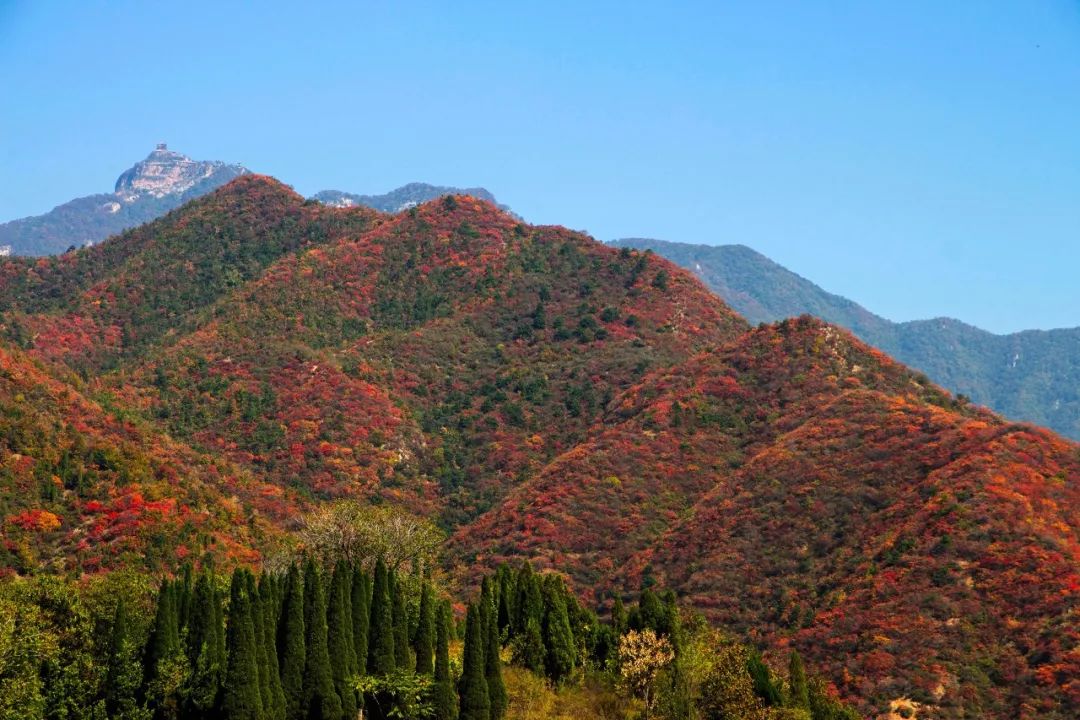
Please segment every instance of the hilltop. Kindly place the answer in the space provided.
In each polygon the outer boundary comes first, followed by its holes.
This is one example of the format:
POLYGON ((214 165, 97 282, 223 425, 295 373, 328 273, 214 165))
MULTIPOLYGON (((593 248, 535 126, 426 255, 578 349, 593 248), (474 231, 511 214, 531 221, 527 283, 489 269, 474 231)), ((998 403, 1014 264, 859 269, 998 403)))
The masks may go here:
MULTIPOLYGON (((908 695, 940 717, 1069 717, 1078 706, 1075 606, 1080 562, 1077 446, 1046 431, 1015 425, 959 399, 834 326, 807 317, 754 329, 688 272, 654 254, 610 247, 559 226, 532 226, 478 198, 451 195, 393 214, 308 201, 272 178, 249 174, 142 227, 61 257, 9 259, 0 264, 3 343, 45 381, 141 432, 146 465, 185 452, 207 503, 229 508, 232 523, 210 528, 145 521, 137 542, 153 543, 159 566, 176 549, 232 543, 254 563, 288 540, 298 514, 338 497, 400 506, 432 518, 452 534, 451 572, 464 579, 506 560, 528 559, 564 574, 581 598, 604 607, 656 583, 673 588, 697 608, 734 626, 774 655, 795 646, 868 713, 908 695)), ((3 541, 47 555, 53 568, 71 573, 139 564, 135 557, 104 558, 92 565, 74 549, 96 492, 137 493, 157 474, 133 471, 53 494, 10 494, 3 541), (31 519, 54 515, 46 531, 31 519)), ((73 439, 8 448, 49 478, 47 448, 73 439)), ((187 484, 155 485, 153 500, 186 502, 187 484)), ((12 418, 22 414, 14 387, 0 406, 12 418)))
POLYGON ((741 245, 697 245, 631 237, 613 242, 613 246, 652 250, 691 271, 739 313, 753 323, 768 323, 809 314, 848 329, 862 340, 926 374, 938 384, 1011 418, 1043 425, 1075 440, 1080 439, 1080 328, 1031 330, 999 336, 949 317, 896 323, 874 314, 847 298, 832 294, 751 249, 741 245))
MULTIPOLYGON (((112 192, 94 194, 65 202, 47 213, 0 223, 0 256, 38 256, 58 254, 71 249, 95 244, 111 236, 154 220, 189 201, 202 196, 238 177, 252 173, 244 166, 217 161, 197 161, 170 149, 162 142, 143 160, 136 163, 119 176, 112 192)), ((410 183, 382 195, 360 195, 334 190, 322 191, 313 196, 313 200, 338 208, 362 206, 390 213, 401 212, 422 203, 451 194, 463 194, 483 199, 509 212, 509 208, 498 204, 494 196, 484 188, 459 188, 421 183, 410 183)))

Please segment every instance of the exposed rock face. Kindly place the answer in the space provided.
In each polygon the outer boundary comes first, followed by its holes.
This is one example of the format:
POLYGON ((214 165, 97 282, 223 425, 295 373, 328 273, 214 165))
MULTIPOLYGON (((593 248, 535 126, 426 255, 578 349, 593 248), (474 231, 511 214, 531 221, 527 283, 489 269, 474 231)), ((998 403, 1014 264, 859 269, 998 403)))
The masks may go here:
POLYGON ((509 211, 508 207, 499 203, 491 192, 482 187, 462 188, 447 186, 436 186, 425 183, 413 182, 384 194, 378 195, 360 195, 334 190, 325 190, 315 194, 312 198, 331 207, 347 208, 359 205, 390 213, 402 212, 425 202, 447 195, 469 195, 496 205, 503 210, 509 211))
POLYGON ((56 207, 48 213, 0 224, 0 246, 10 246, 12 255, 46 255, 64 252, 68 248, 95 244, 108 237, 157 218, 191 199, 207 193, 237 177, 249 173, 245 167, 216 161, 195 161, 185 155, 169 150, 163 142, 144 159, 120 175, 112 193, 103 193, 75 199, 56 207))
POLYGON ((118 179, 115 186, 115 192, 124 202, 130 202, 142 195, 150 195, 157 198, 186 192, 197 184, 223 171, 228 172, 234 176, 248 172, 245 168, 236 165, 231 166, 219 161, 195 161, 184 155, 168 149, 166 144, 161 143, 142 161, 123 173, 118 179))

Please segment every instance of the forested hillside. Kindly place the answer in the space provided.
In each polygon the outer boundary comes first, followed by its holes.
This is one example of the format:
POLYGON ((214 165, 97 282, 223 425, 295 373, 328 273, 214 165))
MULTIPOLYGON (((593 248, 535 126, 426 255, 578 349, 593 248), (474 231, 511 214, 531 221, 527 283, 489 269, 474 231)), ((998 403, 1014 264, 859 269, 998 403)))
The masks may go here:
POLYGON ((860 339, 931 377, 936 383, 1013 419, 1043 425, 1077 441, 1080 434, 1080 329, 1032 330, 999 336, 948 317, 894 324, 846 298, 830 293, 743 245, 706 246, 635 238, 614 241, 615 246, 652 250, 695 273, 704 283, 751 323, 767 323, 808 314, 849 329, 860 339))
MULTIPOLYGON (((1078 446, 1045 431, 1014 425, 951 394, 837 328, 807 317, 754 329, 689 273, 653 254, 609 247, 559 226, 531 226, 477 198, 448 196, 393 215, 305 200, 273 179, 248 175, 155 221, 95 246, 49 258, 6 260, 0 267, 5 374, 0 399, 4 427, 3 564, 18 588, 44 569, 75 583, 104 582, 104 571, 149 571, 175 579, 189 561, 224 591, 224 574, 238 567, 236 604, 261 595, 244 569, 287 576, 282 560, 312 547, 305 520, 341 497, 430 519, 451 536, 445 561, 446 595, 507 563, 558 572, 577 603, 607 616, 651 587, 668 587, 681 604, 734 631, 778 667, 794 650, 867 715, 916 702, 925 717, 1072 717, 1080 704, 1076 590, 1080 583, 1078 446)), ((760 709, 793 710, 783 682, 774 696, 760 677, 752 684, 760 709)), ((332 576, 332 563, 317 551, 313 560, 332 576)))

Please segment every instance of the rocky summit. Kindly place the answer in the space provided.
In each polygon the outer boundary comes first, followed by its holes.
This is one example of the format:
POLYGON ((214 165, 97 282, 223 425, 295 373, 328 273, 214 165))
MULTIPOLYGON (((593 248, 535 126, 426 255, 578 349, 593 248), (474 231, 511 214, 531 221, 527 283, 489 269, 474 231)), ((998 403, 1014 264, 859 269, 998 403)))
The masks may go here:
POLYGON ((155 219, 190 200, 203 195, 237 177, 250 172, 243 166, 216 161, 197 161, 169 149, 162 142, 144 159, 122 173, 117 181, 113 192, 90 195, 69 201, 42 215, 23 218, 0 224, 0 247, 9 246, 8 255, 47 255, 60 253, 70 248, 96 244, 106 238, 155 219))
POLYGON ((115 193, 123 202, 132 202, 145 195, 157 198, 181 194, 220 173, 228 173, 234 176, 248 173, 247 169, 237 165, 229 165, 220 161, 195 161, 185 155, 168 149, 166 143, 160 143, 147 157, 123 173, 116 182, 115 193))

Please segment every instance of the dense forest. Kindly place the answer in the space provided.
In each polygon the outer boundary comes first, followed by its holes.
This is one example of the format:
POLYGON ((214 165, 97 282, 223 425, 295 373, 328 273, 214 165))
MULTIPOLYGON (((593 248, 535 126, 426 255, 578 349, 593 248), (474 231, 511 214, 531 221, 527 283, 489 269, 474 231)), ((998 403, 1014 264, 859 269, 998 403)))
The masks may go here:
MULTIPOLYGON (((445 557, 420 568, 459 624, 484 577, 529 562, 541 578, 556 572, 573 598, 612 625, 615 598, 632 603, 645 588, 674 592, 688 644, 670 638, 673 669, 696 658, 690 686, 700 688, 723 642, 707 640, 710 623, 760 651, 779 681, 777 697, 757 687, 763 712, 792 712, 788 660, 792 649, 865 716, 914 707, 926 717, 1073 718, 1080 703, 1077 609, 1080 452, 1075 444, 1039 428, 1011 423, 950 393, 841 330, 808 316, 753 328, 687 272, 653 253, 611 248, 560 226, 532 226, 474 197, 448 196, 393 215, 308 201, 271 178, 245 175, 217 191, 98 245, 49 258, 0 260, 0 567, 13 609, 37 607, 19 596, 49 582, 94 617, 83 647, 95 653, 121 594, 140 648, 146 643, 161 578, 177 593, 190 562, 192 591, 204 573, 220 599, 227 634, 233 568, 259 571, 240 604, 287 580, 289 564, 310 557, 325 585, 337 566, 334 538, 349 533, 383 554, 434 527, 445 557), (132 577, 155 578, 151 587, 95 592, 132 577), (401 521, 378 533, 385 512, 401 521)), ((609 656, 574 663, 569 682, 553 682, 528 629, 501 639, 507 696, 550 714, 589 715, 571 706, 603 698, 609 656)), ((384 561, 406 588, 409 613, 423 594, 408 557, 384 561)), ((637 711, 661 712, 673 682, 636 693, 637 711)), ((464 631, 455 630, 450 663, 456 679, 464 665, 464 631)), ((100 688, 89 671, 79 707, 95 707, 100 688)), ((348 555, 346 565, 374 575, 375 561, 348 555)), ((42 648, 71 648, 43 631, 42 648)))
POLYGON ((342 553, 308 556, 256 575, 240 566, 229 574, 189 563, 154 587, 149 574, 122 572, 78 579, 43 575, 0 581, 0 716, 12 720, 66 719, 167 720, 350 720, 357 717, 453 720, 498 720, 530 717, 546 701, 588 705, 588 716, 602 718, 794 718, 837 720, 856 717, 819 678, 808 675, 797 652, 791 651, 786 671, 771 670, 758 653, 712 630, 701 617, 679 607, 674 594, 645 588, 629 611, 617 597, 603 623, 570 592, 559 575, 504 565, 482 581, 479 592, 466 602, 454 597, 424 556, 397 570, 386 562, 401 559, 370 552, 357 563, 342 553))

